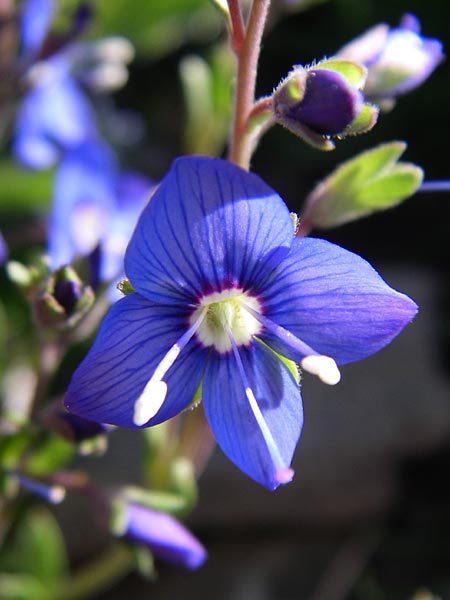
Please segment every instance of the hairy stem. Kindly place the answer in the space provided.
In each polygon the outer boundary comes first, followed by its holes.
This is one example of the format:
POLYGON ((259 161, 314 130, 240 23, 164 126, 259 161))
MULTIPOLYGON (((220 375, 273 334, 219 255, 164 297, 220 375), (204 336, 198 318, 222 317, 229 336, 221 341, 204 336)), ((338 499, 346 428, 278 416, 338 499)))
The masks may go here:
POLYGON ((250 165, 251 155, 255 145, 254 135, 247 131, 247 120, 253 108, 255 97, 255 91, 258 62, 261 48, 261 42, 269 8, 270 0, 254 0, 249 15, 246 29, 244 42, 238 54, 238 65, 233 119, 232 134, 229 151, 229 159, 236 164, 248 170, 250 165))
POLYGON ((228 5, 231 24, 231 31, 230 31, 233 50, 238 54, 241 50, 244 42, 245 36, 245 29, 242 14, 241 8, 238 0, 228 0, 228 5))

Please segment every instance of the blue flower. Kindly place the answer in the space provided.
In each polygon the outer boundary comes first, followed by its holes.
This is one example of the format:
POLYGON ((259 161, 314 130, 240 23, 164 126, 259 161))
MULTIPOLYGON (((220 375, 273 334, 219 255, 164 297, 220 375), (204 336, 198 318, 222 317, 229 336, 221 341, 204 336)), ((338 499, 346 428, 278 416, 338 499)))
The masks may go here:
POLYGON ((48 33, 56 8, 53 0, 27 0, 22 6, 20 27, 22 83, 27 90, 18 109, 14 135, 13 149, 17 159, 28 167, 45 168, 55 164, 63 152, 73 148, 87 140, 100 137, 93 107, 84 89, 88 87, 95 93, 118 89, 126 82, 128 75, 126 65, 133 57, 133 49, 130 42, 118 36, 85 43, 73 43, 89 16, 88 7, 81 5, 74 15, 72 26, 60 40, 54 40, 48 33))
POLYGON ((71 73, 72 63, 69 55, 61 51, 51 54, 46 60, 39 60, 47 34, 55 12, 55 3, 50 0, 27 0, 22 7, 20 27, 22 68, 26 71, 22 82, 29 88, 18 109, 14 133, 13 150, 17 159, 25 165, 32 168, 45 168, 53 165, 57 160, 64 149, 73 147, 88 138, 98 135, 96 120, 93 109, 83 90, 71 73))
POLYGON ((337 57, 362 63, 368 68, 368 75, 364 89, 364 93, 367 98, 376 102, 391 101, 398 95, 408 92, 422 84, 431 74, 444 57, 442 44, 439 40, 425 37, 420 35, 420 23, 414 15, 406 14, 402 19, 398 28, 391 29, 385 24, 380 24, 372 28, 345 46, 338 52, 337 57))
POLYGON ((207 552, 197 539, 178 521, 173 517, 165 513, 153 510, 147 507, 131 502, 123 505, 113 524, 113 529, 116 534, 133 543, 139 543, 147 546, 156 557, 171 563, 193 569, 200 568, 207 558, 207 552))
POLYGON ((150 181, 137 173, 120 171, 115 155, 107 145, 98 141, 86 141, 65 154, 56 172, 54 188, 54 196, 48 238, 48 251, 52 268, 71 263, 76 256, 89 256, 95 252, 98 265, 93 276, 94 280, 109 281, 120 276, 123 272, 123 258, 127 244, 135 226, 139 215, 149 195, 152 185, 150 181))
POLYGON ((337 365, 364 358, 388 344, 414 316, 417 308, 413 300, 389 287, 369 264, 356 255, 320 239, 295 238, 292 217, 282 199, 259 178, 226 161, 199 157, 178 158, 141 215, 125 256, 125 271, 136 291, 115 303, 105 318, 91 350, 74 374, 64 401, 69 411, 92 420, 127 427, 151 426, 166 420, 188 407, 200 385, 205 415, 222 449, 239 468, 270 490, 292 479, 291 461, 301 431, 303 418, 301 396, 297 380, 283 358, 299 362, 301 367, 333 385, 341 378, 337 365))

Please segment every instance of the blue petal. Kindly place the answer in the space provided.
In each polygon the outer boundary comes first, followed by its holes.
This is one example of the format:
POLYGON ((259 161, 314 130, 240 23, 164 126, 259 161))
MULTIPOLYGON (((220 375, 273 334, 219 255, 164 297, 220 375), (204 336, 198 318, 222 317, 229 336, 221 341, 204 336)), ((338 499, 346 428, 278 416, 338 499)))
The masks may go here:
POLYGON ((107 231, 109 222, 115 207, 115 187, 117 176, 117 167, 114 155, 106 145, 99 142, 86 142, 66 153, 56 173, 53 204, 49 231, 48 250, 53 268, 69 263, 77 255, 87 255, 93 251, 107 231))
MULTIPOLYGON (((18 112, 14 137, 14 152, 18 160, 27 166, 34 168, 45 168, 54 164, 62 151, 73 147, 96 134, 96 126, 94 114, 88 101, 74 80, 58 70, 64 66, 57 65, 53 76, 48 74, 49 80, 45 80, 30 91, 23 100, 18 112)), ((48 67, 52 68, 49 60, 48 67)))
POLYGON ((110 281, 124 273, 124 259, 125 251, 136 225, 139 216, 148 200, 154 184, 147 178, 137 173, 131 172, 126 172, 120 175, 117 183, 115 208, 111 214, 110 222, 101 245, 101 252, 100 279, 104 281, 110 281))
POLYGON ((179 522, 173 517, 167 514, 155 511, 146 507, 130 503, 125 506, 125 536, 128 540, 146 545, 157 557, 172 563, 192 569, 198 568, 203 564, 207 557, 206 551, 196 538, 179 522))
POLYGON ((54 0, 24 0, 21 5, 21 23, 20 27, 21 39, 21 53, 24 55, 34 55, 38 53, 43 43, 54 15, 55 9, 55 4, 54 0))
MULTIPOLYGON (((186 330, 186 317, 179 307, 155 305, 137 294, 131 294, 114 304, 104 319, 94 343, 85 359, 74 373, 65 398, 65 404, 69 412, 93 421, 113 424, 132 428, 136 427, 133 421, 134 405, 161 359, 186 330)), ((148 425, 159 423, 173 416, 185 408, 193 399, 202 375, 207 351, 198 347, 195 340, 190 340, 164 378, 168 386, 167 396, 160 410, 148 425)))
POLYGON ((184 157, 176 161, 144 211, 128 248, 125 260, 126 273, 137 291, 152 300, 170 303, 182 300, 192 302, 204 294, 236 285, 251 286, 262 274, 271 269, 287 254, 293 235, 293 224, 287 208, 279 196, 257 177, 226 161, 201 157, 184 157))
POLYGON ((239 351, 247 378, 265 421, 281 457, 282 465, 270 450, 267 439, 260 427, 246 395, 244 382, 240 376, 236 360, 233 354, 222 355, 212 353, 208 362, 202 387, 202 394, 205 413, 219 445, 227 456, 244 472, 269 489, 275 489, 282 481, 283 472, 288 471, 301 431, 303 420, 302 402, 299 387, 286 367, 273 352, 257 342, 248 348, 240 347, 239 351))
MULTIPOLYGON (((361 359, 374 353, 389 343, 413 318, 417 311, 417 306, 409 297, 389 287, 368 262, 356 255, 324 240, 309 238, 296 238, 289 255, 261 292, 265 316, 286 329, 321 354, 330 356, 341 364, 361 359)), ((268 332, 264 332, 261 336, 267 343, 286 356, 299 360, 303 356, 296 356, 288 346, 268 332)))

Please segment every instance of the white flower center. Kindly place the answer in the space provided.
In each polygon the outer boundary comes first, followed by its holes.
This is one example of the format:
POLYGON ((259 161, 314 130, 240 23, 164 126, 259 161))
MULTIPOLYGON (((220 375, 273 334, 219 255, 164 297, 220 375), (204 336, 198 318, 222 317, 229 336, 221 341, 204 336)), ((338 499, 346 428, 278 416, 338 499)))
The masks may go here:
POLYGON ((261 305, 257 298, 250 296, 241 289, 230 289, 222 292, 218 292, 207 295, 201 299, 197 309, 193 312, 190 318, 191 326, 204 314, 204 317, 195 334, 204 346, 214 346, 219 353, 226 353, 232 349, 230 335, 237 346, 249 344, 254 336, 260 332, 262 327, 258 320, 244 308, 244 304, 257 313, 261 311, 261 305))

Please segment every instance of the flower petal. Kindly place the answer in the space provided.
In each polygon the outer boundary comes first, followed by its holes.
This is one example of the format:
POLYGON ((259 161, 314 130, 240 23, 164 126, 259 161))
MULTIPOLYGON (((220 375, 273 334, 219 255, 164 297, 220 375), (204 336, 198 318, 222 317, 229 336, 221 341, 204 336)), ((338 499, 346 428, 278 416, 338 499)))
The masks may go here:
MULTIPOLYGON (((74 373, 65 398, 66 408, 71 412, 87 419, 132 428, 137 427, 133 420, 134 406, 161 359, 186 331, 185 316, 177 306, 166 307, 153 304, 137 294, 131 294, 114 304, 103 321, 96 339, 87 356, 74 373)), ((191 402, 199 384, 208 350, 200 349, 194 340, 190 340, 164 378, 168 387, 167 395, 161 409, 147 425, 159 423, 177 414, 191 402)))
POLYGON ((156 557, 163 559, 170 563, 180 565, 190 569, 196 569, 204 563, 207 557, 206 551, 197 539, 178 521, 173 517, 167 514, 153 510, 147 507, 132 503, 128 503, 125 508, 124 521, 124 531, 122 535, 128 540, 146 545, 156 557))
POLYGON ((114 155, 105 144, 91 141, 81 144, 66 153, 56 173, 55 179, 54 196, 49 232, 48 250, 53 268, 70 263, 76 255, 86 256, 96 248, 108 229, 108 225, 115 206, 115 186, 117 175, 117 165, 114 155))
POLYGON ((207 365, 202 390, 204 410, 218 443, 226 455, 244 472, 269 489, 275 489, 281 483, 287 483, 292 477, 289 467, 300 435, 303 421, 302 401, 299 388, 288 368, 279 359, 274 353, 257 341, 249 348, 240 347, 239 352, 248 382, 279 454, 278 458, 260 425, 246 394, 246 384, 240 375, 234 354, 220 355, 212 352, 207 365), (290 471, 291 477, 283 479, 290 471))
MULTIPOLYGON (((417 311, 417 306, 409 297, 389 287, 368 262, 358 256, 326 241, 312 238, 296 238, 288 256, 260 293, 264 306, 265 316, 299 338, 320 354, 329 356, 341 364, 361 359, 374 353, 389 343, 413 318, 417 311)), ((264 332, 260 335, 271 347, 295 360, 301 359, 292 348, 268 332, 264 332)))
POLYGON ((21 53, 24 55, 33 55, 39 52, 46 36, 55 12, 55 4, 54 0, 25 0, 21 5, 21 21, 20 25, 21 43, 21 53))
POLYGON ((141 212, 148 200, 154 184, 145 177, 133 172, 123 172, 117 182, 115 211, 111 211, 109 224, 101 246, 100 280, 105 281, 110 281, 124 272, 124 259, 125 251, 141 212))
POLYGON ((15 131, 14 152, 18 160, 27 166, 34 168, 47 168, 56 162, 61 150, 73 147, 96 133, 95 119, 91 106, 79 87, 71 77, 63 74, 64 66, 54 61, 52 64, 48 63, 48 69, 55 69, 55 73, 43 74, 43 81, 30 91, 23 100, 18 112, 15 131))
POLYGON ((128 248, 125 260, 125 270, 136 290, 151 300, 172 303, 183 299, 191 302, 205 294, 235 285, 248 286, 265 272, 273 268, 287 253, 293 238, 293 224, 287 208, 279 196, 255 175, 248 173, 226 161, 201 157, 184 157, 175 162, 142 215, 128 248))

